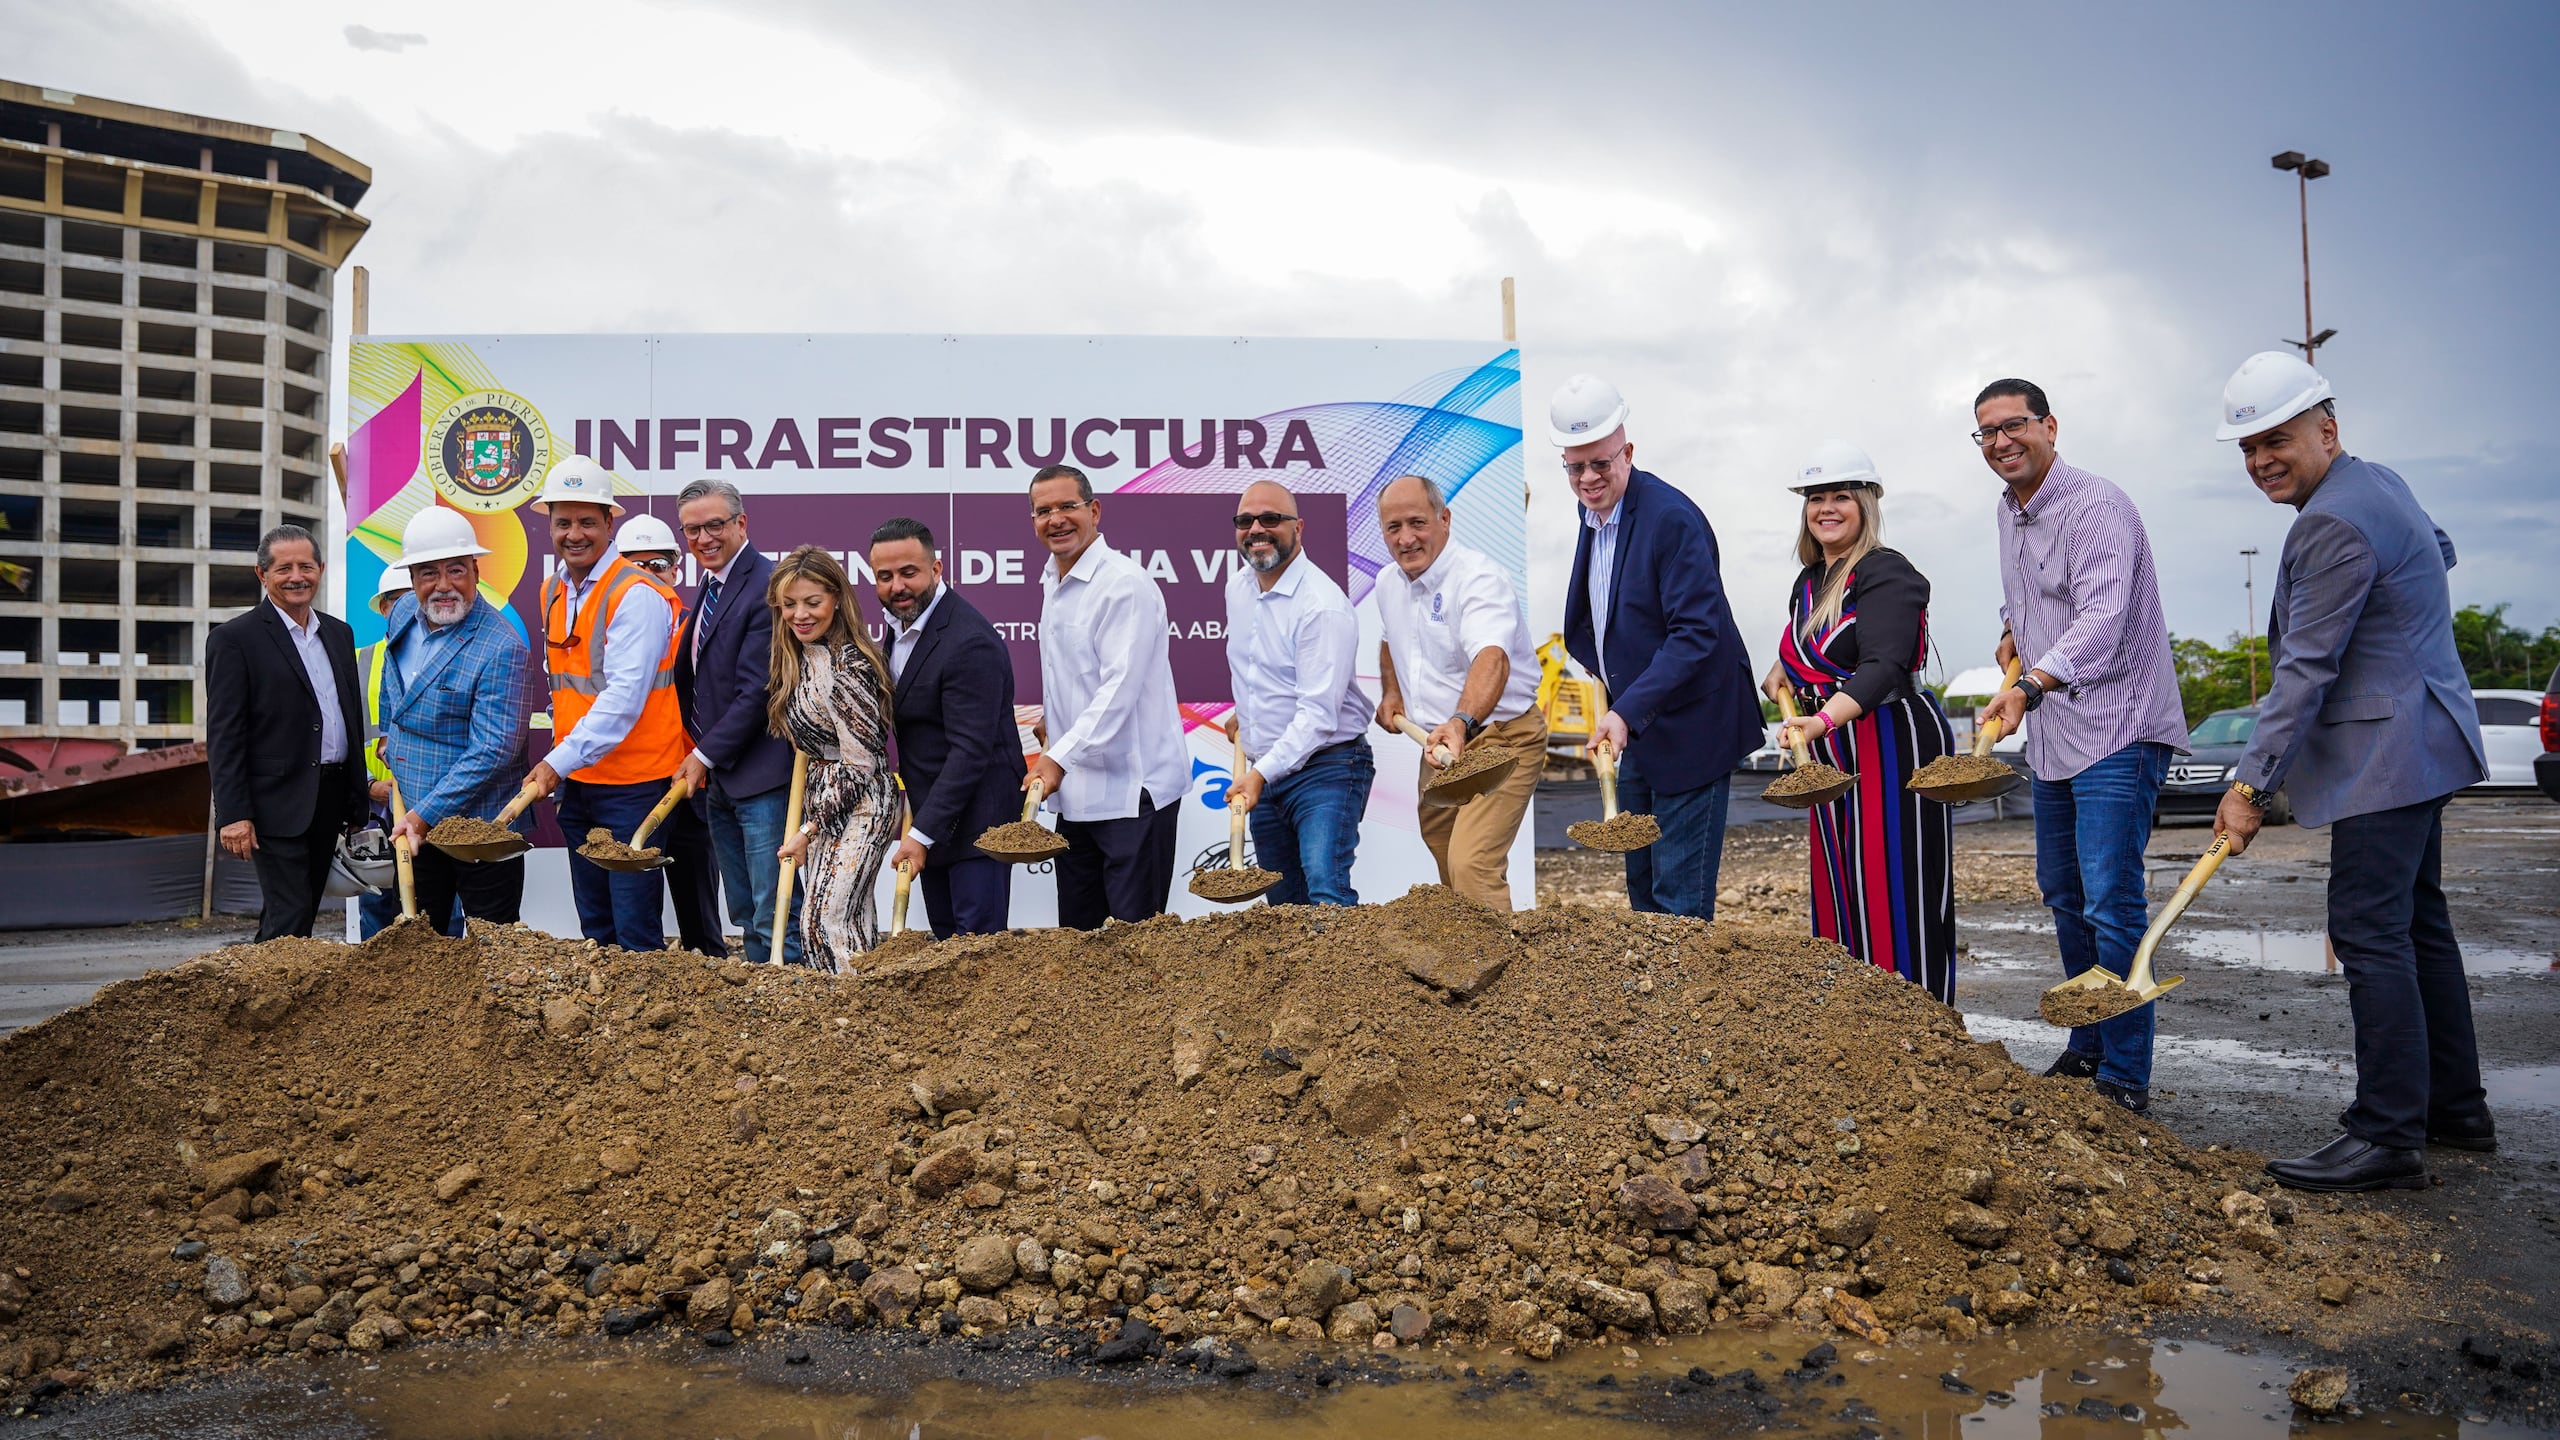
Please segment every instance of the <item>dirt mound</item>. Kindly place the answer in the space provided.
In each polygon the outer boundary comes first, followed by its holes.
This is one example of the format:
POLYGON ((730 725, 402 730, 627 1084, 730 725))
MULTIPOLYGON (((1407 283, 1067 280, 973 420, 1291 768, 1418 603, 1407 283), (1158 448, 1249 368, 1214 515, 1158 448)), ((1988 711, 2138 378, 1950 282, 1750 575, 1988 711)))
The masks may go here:
POLYGON ((1569 1340, 1789 1320, 1873 1338, 1916 1326, 1968 1336, 1987 1324, 2136 1321, 2153 1306, 2244 1306, 2270 1322, 2316 1323, 2307 1277, 2332 1246, 2350 1250, 2359 1284, 2388 1291, 2422 1268, 2389 1252, 2392 1221, 2257 1195, 2251 1160, 2196 1152, 2075 1083, 2029 1075, 1916 988, 1806 937, 1575 908, 1500 917, 1435 886, 1383 907, 1254 909, 1202 920, 901 943, 857 979, 665 952, 639 955, 478 923, 459 941, 404 923, 360 948, 299 939, 232 949, 127 983, 0 1044, 0 1179, 16 1206, 0 1226, 0 1376, 134 1385, 241 1358, 529 1328, 620 1333, 655 1323, 734 1332, 784 1321, 982 1330, 1046 1320, 1120 1329, 1116 1306, 1168 1337, 1284 1332, 1374 1345, 1461 1334, 1543 1355, 1569 1340))

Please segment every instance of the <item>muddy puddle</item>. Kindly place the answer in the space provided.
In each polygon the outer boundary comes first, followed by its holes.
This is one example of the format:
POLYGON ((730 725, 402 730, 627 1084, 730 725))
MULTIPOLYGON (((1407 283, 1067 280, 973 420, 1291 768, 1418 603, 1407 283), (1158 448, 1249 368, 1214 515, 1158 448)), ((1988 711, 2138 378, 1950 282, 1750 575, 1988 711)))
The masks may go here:
POLYGON ((197 1440, 279 1434, 430 1439, 635 1436, 811 1440, 1153 1440, 1200 1436, 1344 1437, 1734 1435, 1782 1429, 1809 1436, 2038 1437, 2316 1433, 2328 1437, 2501 1437, 2531 1433, 2509 1424, 2358 1392, 2371 1409, 2316 1421, 2285 1398, 2294 1363, 2242 1348, 2114 1336, 1843 1349, 1828 1364, 1805 1370, 1809 1340, 1785 1331, 1732 1332, 1634 1349, 1594 1349, 1536 1368, 1489 1349, 1432 1351, 1394 1360, 1264 1349, 1261 1373, 1241 1381, 1203 1379, 1170 1367, 987 1382, 950 1379, 953 1346, 883 1351, 818 1342, 809 1362, 785 1363, 796 1348, 779 1339, 713 1353, 681 1340, 626 1345, 450 1346, 398 1354, 366 1366, 343 1360, 154 1395, 104 1401, 13 1427, 13 1434, 197 1440))

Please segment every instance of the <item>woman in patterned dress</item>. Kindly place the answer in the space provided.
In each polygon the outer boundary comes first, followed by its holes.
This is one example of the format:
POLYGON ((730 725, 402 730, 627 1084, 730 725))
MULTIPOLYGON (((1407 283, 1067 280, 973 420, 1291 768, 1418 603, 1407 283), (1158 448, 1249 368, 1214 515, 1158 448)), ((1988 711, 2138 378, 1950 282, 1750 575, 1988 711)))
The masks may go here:
POLYGON ((1881 545, 1880 479, 1864 453, 1834 440, 1824 444, 1791 488, 1805 499, 1797 549, 1803 568, 1795 583, 1779 658, 1763 686, 1774 699, 1783 685, 1794 688, 1801 716, 1786 738, 1803 737, 1815 759, 1858 777, 1845 797, 1809 810, 1813 933, 1837 941, 1862 959, 1918 983, 1943 1003, 1953 1004, 1955 947, 1950 807, 1907 790, 1909 776, 1953 747, 1952 729, 1935 699, 1916 679, 1925 654, 1929 582, 1899 553, 1881 545))
POLYGON ((801 859, 803 965, 842 974, 879 939, 873 894, 880 868, 897 837, 901 807, 889 751, 891 713, 885 660, 863 626, 857 599, 843 566, 828 552, 804 544, 776 563, 765 597, 776 613, 771 652, 769 718, 772 730, 809 758, 803 826, 778 849, 782 859, 801 859))

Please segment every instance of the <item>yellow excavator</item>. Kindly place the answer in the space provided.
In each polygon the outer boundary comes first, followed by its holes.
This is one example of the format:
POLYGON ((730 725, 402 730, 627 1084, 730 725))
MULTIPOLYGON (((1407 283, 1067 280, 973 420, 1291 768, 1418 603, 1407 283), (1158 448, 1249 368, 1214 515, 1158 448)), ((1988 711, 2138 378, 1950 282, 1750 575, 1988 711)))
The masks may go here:
POLYGON ((1547 768, 1551 774, 1579 773, 1589 765, 1581 753, 1601 712, 1599 688, 1568 656, 1562 634, 1552 634, 1536 651, 1542 665, 1536 700, 1549 728, 1547 768))

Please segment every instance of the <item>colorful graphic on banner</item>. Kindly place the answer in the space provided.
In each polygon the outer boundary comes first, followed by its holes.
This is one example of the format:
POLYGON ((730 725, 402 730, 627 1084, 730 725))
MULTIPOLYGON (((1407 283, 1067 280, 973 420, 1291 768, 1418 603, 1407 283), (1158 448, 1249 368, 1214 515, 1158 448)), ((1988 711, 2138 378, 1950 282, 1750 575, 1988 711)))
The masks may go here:
MULTIPOLYGON (((544 518, 526 507, 551 463, 574 451, 604 464, 628 510, 675 521, 675 492, 696 477, 727 478, 746 494, 752 543, 772 554, 809 542, 836 552, 863 581, 869 531, 892 514, 924 519, 942 544, 947 580, 985 611, 1011 643, 1021 703, 1037 706, 1041 549, 1022 499, 1031 474, 1049 462, 1085 468, 1103 504, 1103 534, 1159 580, 1174 623, 1172 653, 1196 765, 1183 849, 1222 848, 1228 763, 1223 585, 1240 567, 1227 514, 1246 484, 1273 479, 1299 495, 1309 555, 1341 581, 1364 615, 1362 671, 1374 672, 1378 629, 1367 596, 1389 561, 1374 518, 1377 493, 1403 473, 1427 475, 1449 496, 1458 537, 1526 581, 1517 350, 1485 343, 1028 337, 722 336, 361 338, 350 348, 346 594, 370 594, 410 518, 432 503, 464 513, 485 547, 481 589, 524 633, 552 558, 544 518)), ((1373 733, 1381 764, 1357 877, 1372 899, 1436 877, 1413 832, 1410 743, 1373 733), (1379 827, 1402 837, 1403 849, 1367 838, 1379 827)), ((350 605, 360 644, 380 637, 381 620, 350 605)), ((530 742, 538 755, 549 743, 537 720, 530 742)), ((689 556, 680 589, 697 582, 689 556)))

